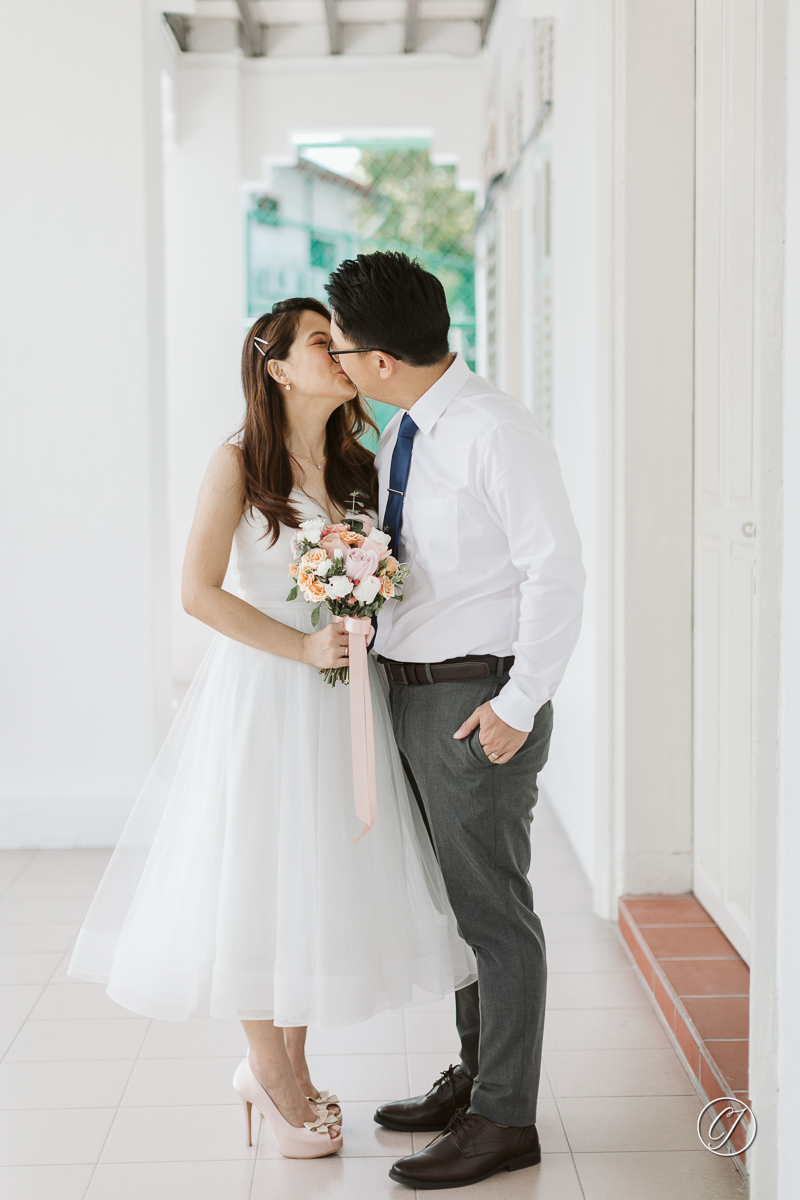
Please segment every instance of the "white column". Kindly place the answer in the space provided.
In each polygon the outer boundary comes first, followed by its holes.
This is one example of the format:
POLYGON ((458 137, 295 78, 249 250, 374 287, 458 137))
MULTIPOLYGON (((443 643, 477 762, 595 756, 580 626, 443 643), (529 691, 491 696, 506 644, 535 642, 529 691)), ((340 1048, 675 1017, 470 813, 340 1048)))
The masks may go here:
POLYGON ((587 579, 583 626, 576 650, 554 701, 555 718, 550 757, 542 782, 588 875, 593 876, 596 813, 597 531, 597 48, 597 3, 593 0, 572 0, 556 10, 553 127, 553 210, 553 439, 582 543, 587 579))
POLYGON ((619 892, 683 892, 691 889, 692 524, 694 101, 694 0, 605 0, 601 7, 599 283, 600 326, 598 621, 598 754, 600 764, 596 886, 599 911, 614 916, 619 892))
MULTIPOLYGON (((793 1200, 797 1190, 797 1166, 793 1150, 800 1118, 800 960, 797 951, 798 914, 800 910, 800 737, 800 629, 795 615, 800 611, 800 475, 796 466, 800 460, 800 341, 795 334, 800 325, 800 0, 789 0, 787 112, 788 127, 786 275, 784 412, 783 477, 783 567, 781 657, 780 768, 780 824, 772 859, 777 859, 778 905, 777 973, 766 981, 778 990, 777 1016, 767 1031, 770 1041, 779 1033, 777 1064, 778 1077, 777 1124, 769 1149, 781 1148, 779 1161, 773 1162, 778 1186, 765 1170, 765 1183, 773 1183, 771 1195, 780 1200, 793 1200)), ((755 1159, 758 1184, 764 1158, 760 1146, 755 1159)), ((771 1194, 765 1186, 763 1197, 771 1194)))
POLYGON ((754 649, 755 745, 752 862, 752 929, 749 1090, 760 1130, 748 1158, 751 1200, 789 1200, 797 1194, 797 1178, 792 1154, 800 1102, 797 1077, 800 1063, 797 1017, 800 983, 797 948, 799 825, 798 820, 798 703, 800 675, 796 619, 800 577, 800 536, 797 473, 800 426, 800 363, 797 334, 800 311, 800 39, 800 6, 796 0, 766 0, 758 5, 758 63, 756 104, 754 372, 754 462, 757 490, 759 551, 756 572, 756 644, 754 649))
POLYGON ((2 454, 5 581, 0 653, 3 663, 0 768, 0 845, 100 845, 112 843, 156 751, 167 717, 163 378, 159 87, 160 15, 144 0, 33 1, 3 6, 0 16, 0 106, 3 112, 0 153, 4 179, 0 250, 2 269, 0 384, 5 413, 2 454))
POLYGON ((239 378, 245 301, 243 277, 244 233, 240 183, 240 89, 241 53, 184 55, 175 65, 174 86, 177 144, 166 167, 165 214, 167 304, 170 513, 171 538, 170 569, 174 677, 181 691, 190 680, 213 634, 208 628, 184 613, 179 599, 182 561, 200 482, 214 450, 240 425, 243 408, 239 378))

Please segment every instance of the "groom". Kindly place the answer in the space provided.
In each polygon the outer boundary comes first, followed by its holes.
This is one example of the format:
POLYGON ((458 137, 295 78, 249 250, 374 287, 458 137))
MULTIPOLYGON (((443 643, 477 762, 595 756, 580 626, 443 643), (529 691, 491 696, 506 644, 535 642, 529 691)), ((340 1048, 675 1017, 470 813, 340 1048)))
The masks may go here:
POLYGON ((529 411, 473 372, 448 349, 449 316, 441 283, 401 253, 376 253, 341 263, 326 286, 333 311, 331 349, 362 394, 402 410, 386 428, 377 457, 382 522, 398 555, 412 565, 403 603, 388 601, 381 613, 375 646, 390 675, 394 732, 408 776, 429 829, 461 934, 477 954, 478 981, 456 993, 456 1019, 461 1042, 461 1065, 447 1070, 426 1095, 380 1107, 374 1119, 386 1128, 409 1131, 445 1131, 428 1148, 395 1162, 390 1177, 418 1189, 466 1186, 501 1171, 539 1163, 541 1153, 535 1125, 546 995, 545 943, 528 879, 532 810, 537 798, 537 775, 546 762, 552 725, 551 701, 578 638, 584 581, 580 545, 553 448, 529 411))

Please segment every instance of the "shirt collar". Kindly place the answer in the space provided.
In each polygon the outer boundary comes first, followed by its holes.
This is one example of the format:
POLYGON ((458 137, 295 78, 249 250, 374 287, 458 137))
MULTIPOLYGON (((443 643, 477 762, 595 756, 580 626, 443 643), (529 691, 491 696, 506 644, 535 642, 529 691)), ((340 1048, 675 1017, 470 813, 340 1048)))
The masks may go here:
POLYGON ((466 382, 471 373, 470 369, 460 355, 456 354, 452 363, 444 373, 407 411, 422 434, 429 434, 438 420, 466 382))

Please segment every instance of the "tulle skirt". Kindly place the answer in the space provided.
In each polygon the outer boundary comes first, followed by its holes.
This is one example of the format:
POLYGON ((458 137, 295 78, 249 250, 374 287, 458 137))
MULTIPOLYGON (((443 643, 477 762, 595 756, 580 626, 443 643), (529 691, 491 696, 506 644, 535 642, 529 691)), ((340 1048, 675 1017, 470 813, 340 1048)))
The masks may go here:
MULTIPOLYGON (((207 653, 129 819, 79 935, 69 974, 105 983, 112 999, 137 1013, 170 1020, 205 1012, 222 1018, 273 1019, 281 1026, 352 1024, 383 1010, 428 1002, 476 979, 474 956, 458 934, 437 863, 397 753, 381 670, 370 660, 376 747, 378 811, 374 828, 355 845, 362 826, 354 811, 348 687, 326 685, 316 669, 217 636, 207 653)), ((310 609, 275 601, 257 607, 284 623, 310 633, 310 609)))

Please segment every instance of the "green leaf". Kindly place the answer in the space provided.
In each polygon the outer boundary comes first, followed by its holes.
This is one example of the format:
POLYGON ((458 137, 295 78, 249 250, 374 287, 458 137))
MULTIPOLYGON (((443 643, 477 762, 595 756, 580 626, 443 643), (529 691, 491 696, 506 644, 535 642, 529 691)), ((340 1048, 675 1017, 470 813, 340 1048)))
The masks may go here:
POLYGON ((289 593, 287 597, 287 601, 292 601, 296 599, 298 595, 298 585, 295 584, 289 593))
POLYGON ((312 627, 316 628, 319 622, 320 605, 318 605, 313 611, 311 615, 311 619, 312 627))

